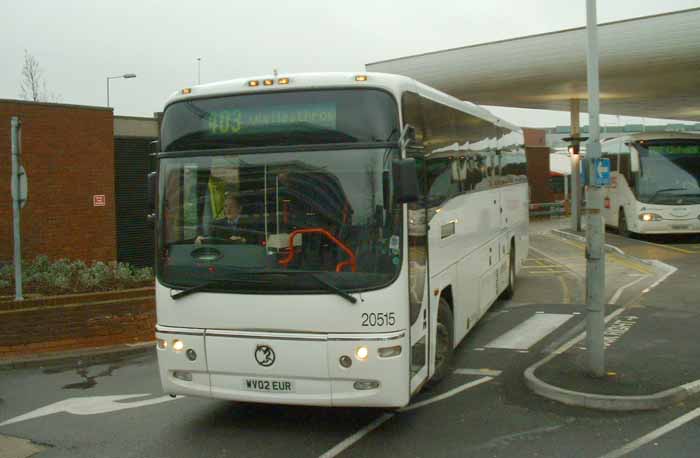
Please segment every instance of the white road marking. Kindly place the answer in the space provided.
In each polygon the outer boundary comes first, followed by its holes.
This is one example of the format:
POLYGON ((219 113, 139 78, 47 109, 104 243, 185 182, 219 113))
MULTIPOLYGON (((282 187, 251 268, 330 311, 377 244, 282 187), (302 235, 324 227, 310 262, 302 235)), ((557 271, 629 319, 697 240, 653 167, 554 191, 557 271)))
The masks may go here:
MULTIPOLYGON (((377 428, 395 416, 395 413, 385 413, 370 423, 342 441, 324 453, 318 458, 334 458, 348 448, 360 440, 369 433, 377 428)), ((468 389, 494 379, 492 377, 484 377, 460 386, 447 392, 408 406, 397 411, 403 412, 412 410, 443 400, 468 389)))
POLYGON ((644 290, 643 289, 642 293, 646 294, 667 279, 667 278, 678 270, 676 267, 670 265, 657 260, 653 260, 654 264, 664 267, 669 271, 661 277, 661 278, 644 290))
POLYGON ((569 320, 574 315, 568 314, 562 314, 540 313, 534 315, 514 328, 487 344, 485 348, 492 348, 522 350, 526 350, 569 320))
POLYGON ((618 458, 631 452, 643 446, 652 441, 700 416, 700 408, 696 408, 661 427, 633 441, 618 449, 601 456, 600 458, 618 458))
POLYGON ((40 408, 28 413, 15 417, 0 424, 0 426, 5 426, 11 424, 36 418, 56 413, 65 412, 77 415, 91 415, 100 414, 157 404, 170 401, 181 398, 182 397, 173 398, 168 395, 134 402, 124 403, 119 401, 147 396, 152 396, 149 394, 133 394, 131 395, 120 395, 87 397, 69 398, 40 408))
POLYGON ((399 410, 399 412, 404 412, 413 410, 448 398, 468 389, 472 388, 488 381, 493 380, 493 377, 486 376, 455 388, 444 393, 416 403, 415 404, 411 404, 399 410))
POLYGON ((466 375, 471 375, 498 377, 503 371, 488 369, 457 369, 453 371, 455 374, 466 375))
POLYGON ((609 348, 613 344, 623 336, 637 323, 638 317, 634 316, 628 316, 621 319, 618 319, 605 329, 603 336, 605 349, 609 348))
POLYGON ((386 413, 375 420, 352 435, 342 441, 319 457, 320 458, 332 458, 338 455, 361 439, 366 435, 396 415, 392 413, 386 413))
POLYGON ((645 276, 641 276, 633 281, 618 288, 608 303, 611 304, 615 304, 619 299, 624 290, 629 287, 634 285, 647 277, 645 276))
MULTIPOLYGON (((563 353, 583 339, 587 333, 584 331, 579 334, 571 339, 553 352, 546 358, 538 363, 536 364, 540 365, 554 358, 555 356, 563 353)), ((610 313, 610 314, 605 317, 605 321, 606 325, 611 320, 615 318, 622 313, 626 309, 620 308, 610 313)))

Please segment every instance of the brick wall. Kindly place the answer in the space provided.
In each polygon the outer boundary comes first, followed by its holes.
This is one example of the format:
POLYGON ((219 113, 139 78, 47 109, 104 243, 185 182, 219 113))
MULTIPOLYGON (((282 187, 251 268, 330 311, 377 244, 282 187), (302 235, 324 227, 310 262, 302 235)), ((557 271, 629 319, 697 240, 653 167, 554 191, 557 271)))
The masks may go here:
POLYGON ((0 302, 0 359, 43 352, 70 350, 81 348, 150 341, 154 339, 154 330, 156 322, 154 289, 149 287, 130 290, 101 293, 92 293, 49 297, 19 301, 8 301, 0 302))
POLYGON ((13 248, 12 217, 12 204, 10 195, 11 156, 10 121, 12 116, 19 116, 22 122, 22 162, 27 172, 29 192, 28 201, 21 214, 22 230, 22 251, 24 259, 31 259, 43 253, 53 259, 66 257, 88 261, 99 260, 107 261, 116 259, 116 231, 114 193, 114 160, 113 115, 111 109, 7 100, 0 100, 0 261, 11 261, 13 248), (105 195, 106 205, 102 207, 93 207, 93 195, 105 195))
POLYGON ((545 131, 540 129, 535 129, 525 128, 524 135, 528 165, 528 180, 530 185, 531 203, 553 202, 554 198, 549 185, 550 171, 550 162, 549 158, 550 150, 546 145, 545 138, 545 131))

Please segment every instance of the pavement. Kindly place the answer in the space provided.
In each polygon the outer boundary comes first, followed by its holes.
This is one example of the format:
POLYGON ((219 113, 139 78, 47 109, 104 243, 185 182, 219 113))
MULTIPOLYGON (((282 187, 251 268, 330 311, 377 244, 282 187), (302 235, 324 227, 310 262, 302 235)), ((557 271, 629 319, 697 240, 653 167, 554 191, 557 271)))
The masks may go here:
MULTIPOLYGON (((608 244, 606 268, 607 281, 616 286, 620 283, 609 281, 610 271, 623 262, 638 274, 630 274, 630 282, 619 286, 626 289, 636 285, 637 294, 622 294, 623 298, 607 308, 608 321, 604 336, 606 372, 604 377, 595 377, 590 374, 584 335, 580 333, 526 370, 525 379, 529 387, 543 396, 569 404, 608 410, 645 410, 662 408, 685 400, 700 391, 700 348, 697 337, 700 326, 700 292, 698 285, 700 270, 700 237, 659 237, 639 239, 627 239, 608 232, 605 239, 608 244)), ((560 229, 550 234, 567 239, 570 245, 583 250, 582 234, 560 229)), ((562 260, 562 253, 552 253, 550 260, 562 260)))

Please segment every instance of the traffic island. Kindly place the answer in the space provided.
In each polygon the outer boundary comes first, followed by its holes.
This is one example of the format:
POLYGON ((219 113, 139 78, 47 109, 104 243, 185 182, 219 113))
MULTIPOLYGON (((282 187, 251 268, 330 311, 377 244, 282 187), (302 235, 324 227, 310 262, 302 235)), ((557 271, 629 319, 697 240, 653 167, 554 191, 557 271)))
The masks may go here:
POLYGON ((584 335, 580 334, 546 357, 527 369, 524 374, 527 386, 537 394, 569 405, 616 411, 660 409, 679 402, 700 391, 700 347, 687 344, 694 341, 700 321, 700 314, 687 312, 668 313, 671 307, 641 307, 632 309, 619 308, 609 315, 604 336, 605 342, 606 376, 599 378, 590 376, 584 335))
POLYGON ((156 322, 154 287, 147 287, 115 291, 39 297, 21 301, 9 300, 0 300, 0 366, 17 361, 38 360, 55 357, 65 352, 78 352, 88 350, 111 348, 123 349, 136 348, 155 339, 154 331, 156 322))

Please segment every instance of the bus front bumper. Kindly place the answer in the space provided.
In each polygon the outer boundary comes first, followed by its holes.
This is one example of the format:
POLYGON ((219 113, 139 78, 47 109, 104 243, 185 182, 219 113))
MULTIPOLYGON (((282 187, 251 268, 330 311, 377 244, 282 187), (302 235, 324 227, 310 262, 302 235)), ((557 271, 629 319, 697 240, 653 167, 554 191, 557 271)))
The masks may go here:
POLYGON ((696 218, 690 219, 666 219, 650 221, 638 221, 636 233, 637 232, 641 234, 687 234, 700 233, 700 219, 696 218))
POLYGON ((409 403, 409 343, 407 331, 396 331, 383 333, 339 334, 240 331, 165 327, 160 325, 156 328, 158 362, 163 389, 166 393, 250 402, 327 406, 402 407, 409 403))

